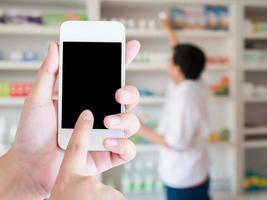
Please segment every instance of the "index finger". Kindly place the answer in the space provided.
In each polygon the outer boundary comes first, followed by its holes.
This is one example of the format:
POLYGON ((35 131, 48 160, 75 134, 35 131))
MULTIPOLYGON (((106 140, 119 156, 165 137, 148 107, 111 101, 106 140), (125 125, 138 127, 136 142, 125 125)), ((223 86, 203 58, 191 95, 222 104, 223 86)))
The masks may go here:
POLYGON ((66 176, 73 174, 85 175, 84 173, 86 170, 87 156, 88 152, 89 138, 93 125, 93 116, 90 110, 85 110, 79 117, 76 123, 72 136, 70 140, 67 148, 65 154, 62 164, 61 169, 61 173, 64 175, 68 175, 66 176))
POLYGON ((51 42, 53 43, 50 43, 47 56, 44 62, 39 70, 28 98, 29 98, 31 103, 29 104, 36 104, 40 105, 45 104, 52 101, 53 90, 54 88, 57 76, 58 70, 59 55, 58 54, 58 46, 55 42, 51 42))
POLYGON ((116 92, 115 97, 116 101, 121 104, 126 106, 127 111, 132 109, 133 108, 138 104, 140 99, 140 95, 138 89, 136 87, 132 86, 126 86, 122 88, 121 88, 116 92))
POLYGON ((130 64, 136 56, 137 55, 139 51, 141 46, 139 42, 136 40, 132 40, 128 42, 127 41, 126 48, 126 65, 130 64))

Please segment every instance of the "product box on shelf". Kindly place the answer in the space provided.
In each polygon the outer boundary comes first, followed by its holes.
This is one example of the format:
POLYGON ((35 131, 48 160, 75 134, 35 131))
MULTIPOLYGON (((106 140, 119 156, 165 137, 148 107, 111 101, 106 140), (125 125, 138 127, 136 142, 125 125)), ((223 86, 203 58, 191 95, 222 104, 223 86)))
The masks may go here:
POLYGON ((29 94, 31 87, 31 83, 24 83, 14 82, 12 83, 0 82, 0 97, 25 97, 29 94))
POLYGON ((227 6, 214 6, 208 5, 203 7, 187 8, 176 7, 171 9, 170 14, 172 22, 172 26, 177 29, 199 30, 221 30, 225 31, 229 30, 229 10, 227 6))
POLYGON ((5 9, 7 10, 2 10, 0 13, 0 23, 4 24, 23 25, 35 25, 54 26, 58 26, 64 22, 64 21, 73 20, 88 20, 88 18, 86 14, 80 13, 71 12, 67 13, 45 13, 41 11, 36 10, 22 9, 5 9))

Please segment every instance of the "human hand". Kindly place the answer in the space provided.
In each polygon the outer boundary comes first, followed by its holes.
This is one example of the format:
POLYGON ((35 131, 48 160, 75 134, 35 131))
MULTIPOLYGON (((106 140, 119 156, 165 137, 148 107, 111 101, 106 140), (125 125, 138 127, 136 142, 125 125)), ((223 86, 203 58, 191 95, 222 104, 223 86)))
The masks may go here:
POLYGON ((160 12, 159 15, 160 20, 162 25, 165 30, 172 30, 172 23, 170 18, 167 13, 163 12, 160 12))
MULTIPOLYGON (((31 187, 31 192, 42 198, 50 193, 58 173, 59 168, 63 159, 64 153, 57 145, 57 104, 52 98, 58 71, 58 47, 56 43, 50 43, 48 54, 38 73, 29 96, 26 98, 18 128, 14 145, 11 149, 5 156, 10 169, 16 169, 16 174, 20 174, 20 180, 24 180, 23 187, 31 187)), ((114 139, 105 141, 104 145, 108 152, 90 152, 87 156, 88 161, 87 164, 88 172, 92 176, 129 161, 135 156, 135 149, 133 144, 127 139, 114 139)), ((137 131, 139 127, 139 122, 134 114, 128 112, 106 117, 104 122, 106 127, 110 129, 121 130, 125 131, 129 136, 137 131)), ((125 105, 128 111, 138 103, 139 99, 139 95, 137 89, 131 86, 127 86, 117 91, 115 97, 118 103, 125 105)), ((140 45, 138 41, 132 41, 127 43, 126 52, 126 65, 131 62, 139 51, 140 45)), ((9 169, 5 171, 12 173, 9 169)))
POLYGON ((88 151, 87 151, 90 139, 90 135, 93 125, 93 121, 94 121, 92 113, 86 109, 80 116, 77 121, 71 138, 66 151, 56 182, 51 195, 50 200, 71 200, 75 199, 84 200, 106 200, 110 199, 115 200, 125 200, 122 194, 114 189, 103 184, 99 182, 92 176, 90 171, 88 171, 88 151))

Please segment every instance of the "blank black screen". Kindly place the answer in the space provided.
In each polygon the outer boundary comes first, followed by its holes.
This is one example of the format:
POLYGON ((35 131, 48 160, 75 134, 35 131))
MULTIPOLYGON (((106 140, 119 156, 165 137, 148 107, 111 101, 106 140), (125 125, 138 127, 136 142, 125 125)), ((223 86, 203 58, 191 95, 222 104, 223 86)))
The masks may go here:
POLYGON ((115 100, 115 91, 121 87, 121 43, 84 42, 63 42, 63 57, 62 90, 62 128, 74 128, 76 122, 80 114, 83 110, 88 109, 92 111, 95 119, 94 128, 99 129, 105 129, 103 122, 104 117, 111 114, 119 113, 121 110, 121 106, 115 100))

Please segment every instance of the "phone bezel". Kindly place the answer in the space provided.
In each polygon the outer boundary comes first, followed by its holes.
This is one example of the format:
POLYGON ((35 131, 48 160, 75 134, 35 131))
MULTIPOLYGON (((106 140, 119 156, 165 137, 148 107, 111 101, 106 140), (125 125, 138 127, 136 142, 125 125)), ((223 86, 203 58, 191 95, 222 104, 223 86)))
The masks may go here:
MULTIPOLYGON (((60 53, 59 72, 59 86, 58 109, 58 144, 61 149, 66 149, 72 134, 73 129, 64 129, 61 127, 62 123, 61 114, 62 116, 62 77, 63 42, 119 42, 122 44, 121 73, 121 86, 125 86, 125 29, 123 25, 118 22, 94 21, 67 21, 62 24, 60 30, 60 36, 59 49, 60 53)), ((90 139, 90 143, 88 147, 88 151, 105 151, 103 144, 103 140, 106 138, 120 138, 125 137, 124 131, 120 131, 105 129, 93 129, 90 139)), ((125 112, 124 106, 121 106, 121 112, 125 112)))

